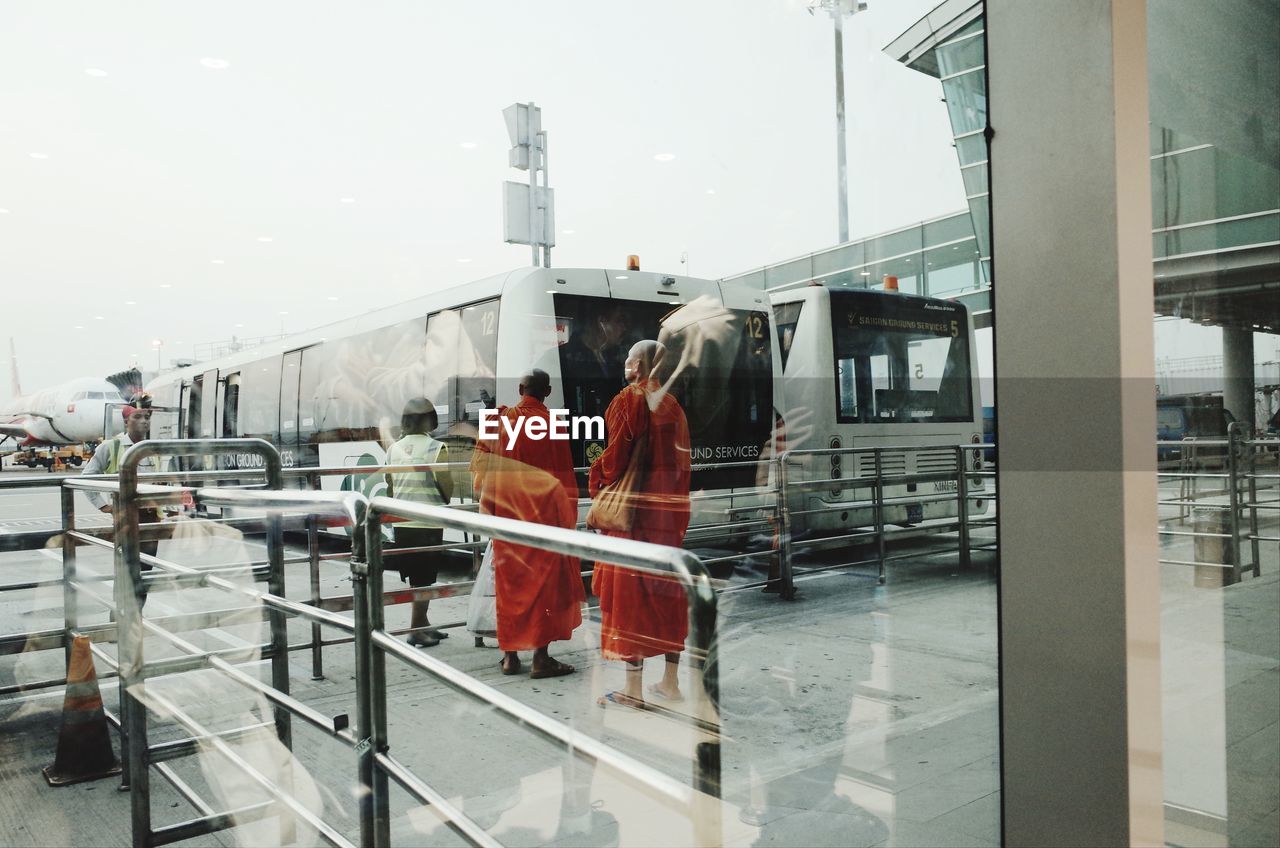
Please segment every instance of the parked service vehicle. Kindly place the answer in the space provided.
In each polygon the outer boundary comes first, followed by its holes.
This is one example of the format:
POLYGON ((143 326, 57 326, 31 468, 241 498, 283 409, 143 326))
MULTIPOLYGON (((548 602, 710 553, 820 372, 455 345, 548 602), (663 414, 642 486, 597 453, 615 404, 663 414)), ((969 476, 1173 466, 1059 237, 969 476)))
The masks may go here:
MULTIPOLYGON (((1234 417, 1224 406, 1222 397, 1209 395, 1180 395, 1157 398, 1157 439, 1162 442, 1203 440, 1214 441, 1227 439, 1230 424, 1234 422, 1234 417)), ((1225 448, 1219 445, 1160 445, 1157 449, 1158 460, 1163 463, 1175 462, 1192 457, 1187 451, 1194 451, 1195 458, 1217 464, 1221 463, 1226 454, 1225 448)))
MULTIPOLYGON (((883 510, 885 524, 915 525, 935 519, 952 519, 959 515, 957 498, 935 497, 957 491, 956 445, 981 443, 983 426, 972 321, 962 303, 888 291, 810 285, 771 293, 783 371, 782 385, 788 449, 882 448, 880 472, 886 477, 951 473, 951 479, 885 485, 883 498, 894 502, 883 510)), ((798 479, 813 481, 830 477, 830 487, 807 487, 790 500, 797 532, 831 534, 874 524, 873 509, 866 503, 876 470, 873 452, 797 457, 798 479)), ((985 509, 983 478, 967 477, 971 512, 985 509)), ((982 451, 967 451, 965 462, 980 471, 982 451)))

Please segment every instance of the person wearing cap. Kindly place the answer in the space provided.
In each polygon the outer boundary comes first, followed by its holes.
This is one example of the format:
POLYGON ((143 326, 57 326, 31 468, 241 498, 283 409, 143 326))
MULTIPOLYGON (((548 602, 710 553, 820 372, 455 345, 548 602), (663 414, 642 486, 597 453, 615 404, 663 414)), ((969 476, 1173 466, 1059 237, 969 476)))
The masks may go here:
MULTIPOLYGON (((429 399, 419 397, 408 401, 402 411, 402 437, 388 449, 387 462, 388 467, 436 465, 430 469, 410 471, 391 471, 386 474, 389 496, 436 506, 447 505, 451 499, 453 484, 448 467, 437 467, 448 463, 448 448, 429 434, 439 426, 437 412, 429 399)), ((437 550, 398 554, 392 559, 398 567, 401 578, 414 588, 430 586, 436 582, 443 553, 437 550)), ((400 548, 438 547, 443 544, 443 526, 427 521, 407 521, 394 524, 395 547, 400 548)), ((412 601, 410 626, 414 629, 406 641, 416 647, 433 647, 449 634, 430 627, 428 617, 429 599, 412 601)))
MULTIPOLYGON (((82 475, 117 474, 123 457, 131 446, 148 438, 151 418, 150 399, 143 395, 136 395, 130 404, 121 409, 125 427, 123 431, 99 444, 89 462, 83 466, 82 475)), ((96 491, 87 491, 86 495, 91 503, 103 513, 112 513, 112 507, 105 495, 96 491)), ((143 524, 160 522, 161 518, 160 510, 152 508, 139 509, 139 522, 143 524)), ((140 542, 140 553, 155 557, 158 549, 158 540, 140 542)), ((146 458, 138 467, 142 472, 158 470, 153 458, 146 458)), ((140 602, 145 602, 146 594, 145 585, 139 585, 138 590, 140 602)), ((150 571, 152 566, 144 561, 140 566, 143 571, 150 571)))

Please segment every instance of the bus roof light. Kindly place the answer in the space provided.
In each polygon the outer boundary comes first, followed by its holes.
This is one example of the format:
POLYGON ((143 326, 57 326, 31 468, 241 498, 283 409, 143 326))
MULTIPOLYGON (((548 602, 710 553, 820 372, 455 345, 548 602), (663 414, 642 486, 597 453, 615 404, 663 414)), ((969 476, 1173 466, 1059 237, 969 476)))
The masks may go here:
POLYGON ((883 279, 883 287, 885 291, 899 292, 898 281, 898 277, 894 275, 885 275, 883 279))
POLYGON ((627 258, 627 271, 640 271, 640 260, 638 255, 631 254, 627 258))

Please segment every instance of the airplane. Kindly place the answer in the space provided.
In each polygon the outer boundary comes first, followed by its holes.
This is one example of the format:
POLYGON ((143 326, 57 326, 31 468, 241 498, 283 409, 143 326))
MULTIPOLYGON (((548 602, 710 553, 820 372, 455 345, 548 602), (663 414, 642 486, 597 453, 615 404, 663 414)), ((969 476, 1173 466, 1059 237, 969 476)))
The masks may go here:
POLYGON ((123 402, 121 390, 106 379, 89 377, 73 379, 29 395, 22 395, 18 378, 16 359, 11 338, 11 384, 14 397, 0 408, 0 443, 12 438, 19 447, 70 445, 98 442, 103 439, 107 404, 123 402))

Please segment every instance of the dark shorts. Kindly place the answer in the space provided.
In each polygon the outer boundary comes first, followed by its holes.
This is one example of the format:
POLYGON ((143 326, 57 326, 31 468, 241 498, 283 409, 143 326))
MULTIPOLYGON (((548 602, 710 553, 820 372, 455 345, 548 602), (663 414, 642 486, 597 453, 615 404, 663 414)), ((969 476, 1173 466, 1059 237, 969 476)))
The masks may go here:
MULTIPOLYGON (((440 563, 443 557, 443 551, 435 551, 406 554, 399 554, 384 561, 386 565, 398 568, 402 580, 406 580, 412 588, 418 588, 431 585, 436 582, 440 563)), ((433 546, 443 544, 443 530, 438 528, 395 527, 394 531, 395 537, 394 548, 409 548, 433 546)))

